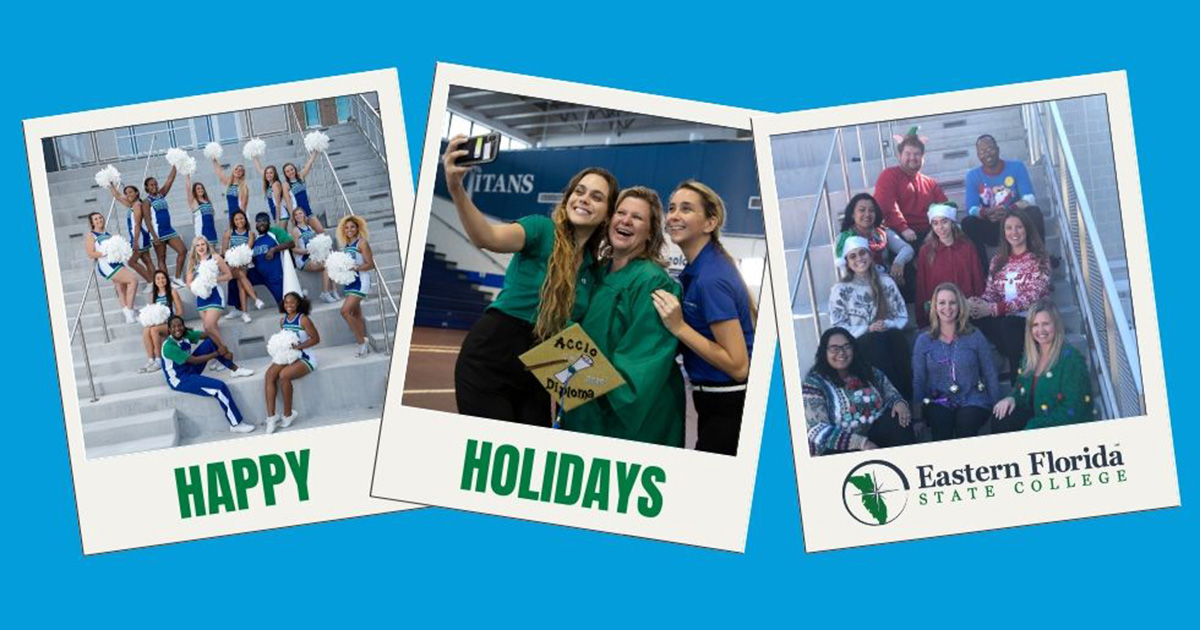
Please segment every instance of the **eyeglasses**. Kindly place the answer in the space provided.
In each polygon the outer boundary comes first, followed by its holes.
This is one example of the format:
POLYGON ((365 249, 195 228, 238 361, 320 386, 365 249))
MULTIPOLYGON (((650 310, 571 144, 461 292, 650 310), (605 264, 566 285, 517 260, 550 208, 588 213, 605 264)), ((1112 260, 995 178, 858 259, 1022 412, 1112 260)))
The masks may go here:
POLYGON ((831 355, 846 355, 852 353, 853 347, 850 343, 845 344, 829 344, 827 347, 827 353, 831 355))

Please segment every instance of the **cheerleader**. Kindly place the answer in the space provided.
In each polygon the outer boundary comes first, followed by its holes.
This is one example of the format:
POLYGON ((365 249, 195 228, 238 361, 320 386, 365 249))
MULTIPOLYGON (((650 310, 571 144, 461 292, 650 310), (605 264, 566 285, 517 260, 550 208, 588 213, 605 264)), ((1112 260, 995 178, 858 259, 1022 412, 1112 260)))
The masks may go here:
POLYGON ((304 180, 308 177, 317 155, 314 151, 309 156, 303 167, 298 171, 293 163, 285 163, 283 169, 284 179, 283 184, 285 193, 288 193, 292 200, 291 208, 301 208, 310 216, 312 213, 304 180))
MULTIPOLYGON (((233 279, 228 286, 229 295, 235 295, 239 298, 225 317, 227 319, 241 318, 244 323, 250 323, 252 319, 249 314, 241 310, 240 305, 247 305, 254 301, 256 308, 262 308, 263 302, 256 297, 253 287, 247 275, 252 264, 245 267, 230 267, 233 279)), ((245 245, 253 249, 254 233, 249 227, 248 219, 243 211, 239 210, 231 214, 230 224, 223 236, 220 250, 223 257, 230 248, 245 245)))
POLYGON ((320 295, 320 299, 327 303, 335 303, 338 299, 327 274, 323 263, 312 260, 307 249, 308 244, 316 235, 325 233, 324 227, 316 217, 310 215, 306 207, 298 204, 294 208, 292 212, 289 232, 297 244, 293 251, 296 261, 296 267, 301 270, 322 274, 322 282, 323 290, 320 295))
POLYGON ((163 372, 169 386, 173 390, 196 395, 213 397, 221 407, 224 418, 230 424, 230 431, 237 433, 248 433, 255 429, 255 425, 244 421, 230 390, 224 382, 202 375, 207 362, 214 360, 228 369, 233 377, 245 377, 253 375, 253 370, 239 366, 233 362, 233 353, 218 340, 206 337, 204 333, 188 329, 182 317, 174 314, 167 322, 169 334, 162 346, 163 372))
POLYGON ((88 215, 88 220, 91 230, 85 237, 86 256, 96 261, 96 270, 104 278, 113 281, 121 304, 126 323, 136 323, 136 314, 133 307, 138 282, 137 277, 121 263, 109 263, 104 260, 105 255, 97 250, 97 245, 113 237, 105 229, 105 219, 102 213, 94 212, 88 215))
MULTIPOLYGON (((160 304, 168 308, 170 315, 182 314, 183 310, 182 301, 178 293, 171 285, 169 276, 163 270, 155 270, 151 285, 152 290, 150 304, 160 304)), ((137 371, 143 373, 151 372, 159 369, 161 360, 160 353, 161 345, 169 333, 167 325, 164 323, 159 325, 144 327, 142 334, 144 348, 148 358, 147 363, 137 371)))
POLYGON ((683 295, 682 300, 666 290, 656 290, 651 297, 665 326, 683 345, 684 366, 693 389, 693 402, 698 414, 697 450, 732 455, 737 453, 754 332, 755 306, 736 264, 719 241, 719 232, 726 215, 723 200, 708 186, 693 179, 680 184, 671 195, 666 216, 667 235, 682 250, 688 262, 680 277, 683 295))
POLYGON ((355 357, 363 357, 371 351, 370 341, 366 335, 366 326, 361 307, 361 301, 370 293, 371 277, 369 272, 375 269, 372 252, 368 240, 367 222, 361 217, 354 215, 347 215, 339 221, 337 229, 337 239, 344 251, 355 260, 357 275, 354 281, 344 287, 345 300, 341 309, 341 314, 355 336, 358 347, 355 357))
POLYGON ((153 280, 152 272, 154 268, 150 255, 152 244, 151 234, 147 228, 149 224, 148 214, 146 210, 147 206, 142 203, 137 187, 130 185, 125 186, 123 191, 119 192, 114 182, 109 184, 109 190, 115 201, 127 208, 127 218, 126 225, 133 254, 126 265, 149 283, 153 280))
POLYGON ((167 271, 166 250, 168 246, 176 252, 176 263, 174 284, 182 289, 182 280, 186 251, 181 237, 172 226, 170 212, 166 198, 172 188, 177 172, 176 167, 172 166, 165 184, 160 188, 155 177, 147 177, 144 182, 144 189, 146 193, 146 199, 150 207, 151 233, 155 239, 154 248, 158 263, 158 268, 167 271))
POLYGON ((294 332, 299 339, 299 344, 293 347, 301 352, 299 359, 288 365, 271 364, 265 375, 265 389, 267 413, 266 432, 273 433, 278 422, 284 429, 290 427, 299 414, 293 410, 293 381, 301 378, 314 371, 317 365, 316 356, 308 349, 320 343, 320 335, 314 323, 309 316, 311 305, 308 299, 290 291, 284 298, 279 310, 283 315, 280 322, 280 329, 294 332), (276 414, 276 390, 282 393, 283 403, 283 418, 276 414))
POLYGON ((248 208, 249 187, 246 182, 246 174, 245 167, 240 164, 234 167, 230 173, 226 173, 218 159, 214 158, 212 162, 217 176, 221 184, 226 187, 225 194, 227 202, 229 220, 232 225, 234 214, 239 211, 245 212, 248 208))
POLYGON ((262 183, 263 191, 272 221, 278 221, 281 227, 286 228, 291 206, 290 195, 285 195, 285 190, 274 164, 263 167, 257 155, 253 160, 257 169, 262 175, 262 183))
POLYGON ((194 232, 196 236, 202 236, 215 248, 217 244, 217 236, 213 205, 210 200, 204 185, 199 182, 192 183, 190 175, 184 177, 188 188, 188 203, 193 213, 194 225, 194 232))
MULTIPOLYGON (((218 267, 218 276, 214 287, 207 297, 196 296, 196 308, 199 313, 205 334, 221 347, 226 346, 219 332, 219 321, 224 308, 224 298, 220 289, 221 283, 227 282, 233 277, 230 269, 223 259, 213 251, 212 247, 203 236, 197 235, 194 240, 188 263, 186 280, 190 288, 201 263, 211 259, 215 260, 218 267)), ((220 363, 216 363, 212 369, 219 370, 220 363)))

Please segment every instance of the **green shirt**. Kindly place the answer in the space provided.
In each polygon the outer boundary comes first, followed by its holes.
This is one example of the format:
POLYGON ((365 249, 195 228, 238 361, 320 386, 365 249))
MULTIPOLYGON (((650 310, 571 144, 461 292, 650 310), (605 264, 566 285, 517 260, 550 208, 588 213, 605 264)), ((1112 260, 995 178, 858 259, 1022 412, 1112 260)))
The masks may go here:
POLYGON ((268 231, 273 235, 278 244, 282 245, 294 241, 293 237, 285 230, 276 226, 271 226, 268 231))
MULTIPOLYGON (((192 352, 184 350, 173 336, 169 335, 161 347, 161 354, 164 359, 169 360, 177 364, 182 364, 186 363, 192 352)), ((193 351, 197 347, 197 343, 203 338, 203 334, 199 331, 195 330, 186 330, 184 338, 193 344, 191 347, 193 351)))
POLYGON ((564 415, 564 427, 570 430, 677 447, 683 447, 686 402, 683 377, 676 361, 678 341, 664 326, 652 300, 651 294, 658 289, 668 290, 678 297, 681 293, 680 287, 657 263, 640 257, 618 271, 601 274, 593 290, 590 306, 580 325, 624 378, 625 384, 594 401, 585 404, 564 415))
POLYGON ((1018 369, 1018 376, 1012 394, 1018 407, 1032 411, 1032 417, 1024 428, 1032 429, 1086 422, 1097 419, 1091 393, 1091 384, 1087 365, 1080 353, 1071 346, 1064 344, 1058 360, 1037 378, 1036 387, 1032 373, 1018 369))
MULTIPOLYGON (((553 248, 555 237, 554 222, 546 215, 529 215, 518 220, 525 233, 524 247, 518 252, 514 253, 506 270, 503 288, 490 307, 531 323, 536 323, 540 301, 540 291, 546 277, 549 259, 553 248)), ((574 309, 571 317, 571 321, 578 321, 587 310, 592 286, 594 282, 592 256, 586 251, 577 278, 574 309)))

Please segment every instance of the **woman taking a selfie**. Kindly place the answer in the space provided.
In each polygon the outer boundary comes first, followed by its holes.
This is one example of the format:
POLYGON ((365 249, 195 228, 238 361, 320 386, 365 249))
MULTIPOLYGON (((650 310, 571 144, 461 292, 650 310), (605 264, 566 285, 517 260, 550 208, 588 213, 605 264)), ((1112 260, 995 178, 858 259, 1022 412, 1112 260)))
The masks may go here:
POLYGON ((472 166, 455 163, 469 152, 462 148, 466 138, 460 135, 450 140, 442 160, 445 180, 465 233, 474 246, 491 252, 512 254, 502 290, 465 338, 455 366, 455 394, 459 413, 542 426, 551 426, 550 395, 517 358, 535 344, 565 328, 570 321, 578 321, 586 311, 593 281, 593 264, 603 233, 601 226, 612 213, 619 187, 615 177, 603 168, 584 168, 571 179, 550 216, 530 215, 508 224, 493 224, 472 201, 464 186, 464 179, 472 166))

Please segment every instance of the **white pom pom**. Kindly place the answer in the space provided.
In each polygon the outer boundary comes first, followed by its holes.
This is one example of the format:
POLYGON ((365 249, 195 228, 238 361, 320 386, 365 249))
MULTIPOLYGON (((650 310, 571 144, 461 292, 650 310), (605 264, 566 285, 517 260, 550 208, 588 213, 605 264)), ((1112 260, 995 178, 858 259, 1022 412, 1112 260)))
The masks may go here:
POLYGON ((299 359, 302 353, 294 347, 300 343, 298 335, 294 332, 289 330, 283 330, 269 337, 267 344, 267 350, 271 358, 273 363, 280 365, 289 365, 299 359))
POLYGON ((185 158, 179 162, 176 166, 178 173, 188 177, 192 175, 196 172, 197 164, 196 159, 190 156, 185 156, 185 158))
POLYGON ((187 152, 178 148, 169 148, 165 154, 165 158, 169 165, 178 168, 181 162, 185 161, 189 157, 187 152))
POLYGON ((127 262, 132 255, 132 249, 128 241, 122 236, 118 234, 110 237, 96 246, 97 251, 104 255, 104 261, 109 264, 123 264, 127 262))
POLYGON ((340 251, 329 253, 325 263, 328 276, 332 280, 340 285, 347 285, 355 281, 358 275, 355 268, 356 264, 352 257, 344 252, 340 251))
POLYGON ((211 294, 217 284, 218 268, 217 262, 214 258, 210 258, 200 263, 190 287, 193 294, 197 297, 203 299, 207 299, 211 294))
POLYGON ((319 263, 324 263, 332 252, 333 245, 331 237, 327 234, 322 233, 313 237, 305 248, 309 253, 310 258, 319 263))
POLYGON ((166 305, 155 302, 147 305, 140 310, 137 317, 140 324, 144 327, 153 327, 165 323, 170 315, 170 310, 166 305))
POLYGON ((252 260, 253 253, 250 247, 246 244, 240 244, 227 250, 224 256, 227 264, 231 267, 238 268, 247 266, 252 260))
POLYGON ((314 131, 304 136, 304 143, 306 150, 310 153, 315 152, 324 152, 328 149, 330 142, 330 138, 324 133, 320 131, 314 131))
POLYGON ((95 174, 95 180, 97 185, 103 188, 108 188, 110 184, 114 184, 119 187, 121 183, 121 176, 118 170, 112 165, 108 165, 95 174))
POLYGON ((218 142, 210 142, 205 145, 203 152, 206 159, 212 160, 221 158, 223 154, 223 148, 218 142))
POLYGON ((247 142, 243 148, 243 156, 248 160, 252 160, 265 154, 266 148, 266 143, 262 139, 254 138, 247 142))

